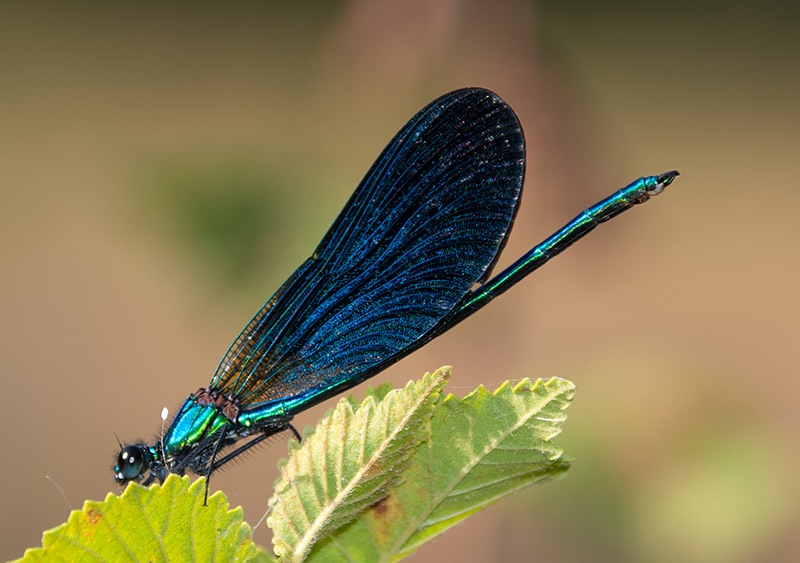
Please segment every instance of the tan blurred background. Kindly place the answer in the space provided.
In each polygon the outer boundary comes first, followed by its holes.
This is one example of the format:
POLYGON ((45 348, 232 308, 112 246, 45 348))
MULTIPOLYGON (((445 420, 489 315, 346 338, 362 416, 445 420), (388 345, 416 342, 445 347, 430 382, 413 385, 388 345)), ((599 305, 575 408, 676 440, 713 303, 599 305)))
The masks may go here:
MULTIPOLYGON (((564 481, 524 491, 480 513, 419 552, 416 560, 522 561, 784 561, 800 559, 800 456, 799 255, 799 9, 791 2, 505 2, 360 0, 316 3, 243 2, 216 7, 186 3, 138 9, 95 3, 3 3, 0 12, 0 351, 2 360, 0 558, 11 558, 40 543, 42 531, 65 520, 68 506, 46 475, 60 484, 73 508, 116 491, 110 468, 120 439, 150 438, 159 430, 161 406, 174 408, 208 379, 233 338, 265 299, 314 248, 373 159, 412 113, 445 91, 470 85, 494 89, 518 111, 528 138, 527 190, 502 267, 594 201, 640 176, 678 168, 683 174, 663 196, 605 226, 477 316, 373 380, 400 383, 445 364, 454 364, 453 393, 524 377, 568 377, 579 389, 560 443, 577 462, 564 481)), ((212 480, 255 524, 264 512, 287 436, 281 436, 212 480)), ((312 424, 331 403, 303 413, 298 426, 312 424)), ((255 541, 269 545, 269 530, 261 526, 255 541)))

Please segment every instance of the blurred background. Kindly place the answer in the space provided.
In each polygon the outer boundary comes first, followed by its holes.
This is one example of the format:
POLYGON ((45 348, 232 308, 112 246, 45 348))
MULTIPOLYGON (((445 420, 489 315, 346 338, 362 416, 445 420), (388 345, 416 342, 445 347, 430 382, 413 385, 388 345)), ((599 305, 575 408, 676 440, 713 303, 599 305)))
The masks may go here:
MULTIPOLYGON (((402 384, 444 364, 455 366, 450 391, 462 395, 482 382, 492 389, 507 379, 561 376, 575 381, 579 390, 558 444, 577 460, 565 480, 523 491, 481 512, 417 553, 416 560, 545 561, 784 561, 800 559, 800 466, 799 243, 797 161, 800 150, 800 40, 796 2, 632 2, 354 0, 316 3, 242 2, 214 6, 185 3, 138 8, 98 3, 4 2, 0 10, 0 346, 3 397, 0 559, 11 558, 40 543, 42 531, 66 520, 69 508, 46 474, 59 484, 73 509, 118 490, 110 472, 121 440, 149 439, 159 431, 162 406, 175 410, 190 393, 207 383, 224 351, 250 317, 316 245, 372 161, 407 119, 437 95, 467 85, 494 89, 518 112, 529 142, 526 193, 501 268, 592 203, 640 176, 677 168, 683 174, 664 195, 604 226, 488 308, 372 381, 402 384)), ((281 436, 212 480, 255 524, 265 511, 288 436, 281 436)), ((297 427, 315 423, 330 403, 303 413, 297 427)), ((268 547, 270 531, 262 525, 254 539, 268 547)))

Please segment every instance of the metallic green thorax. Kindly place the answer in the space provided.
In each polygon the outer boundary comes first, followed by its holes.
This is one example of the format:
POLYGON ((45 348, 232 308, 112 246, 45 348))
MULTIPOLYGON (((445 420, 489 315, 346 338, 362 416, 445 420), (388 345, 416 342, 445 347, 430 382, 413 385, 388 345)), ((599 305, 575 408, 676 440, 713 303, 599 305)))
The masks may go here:
POLYGON ((198 444, 206 442, 213 436, 219 436, 219 432, 230 434, 231 438, 249 435, 254 428, 270 427, 270 421, 275 421, 275 426, 280 426, 290 418, 286 413, 286 401, 276 401, 262 404, 255 408, 241 411, 235 420, 229 420, 214 404, 200 404, 195 397, 191 396, 184 403, 164 437, 163 444, 166 459, 179 456, 198 444))
POLYGON ((232 423, 212 405, 199 405, 193 397, 189 397, 184 403, 165 436, 163 443, 166 458, 170 458, 185 451, 194 445, 215 434, 232 423))

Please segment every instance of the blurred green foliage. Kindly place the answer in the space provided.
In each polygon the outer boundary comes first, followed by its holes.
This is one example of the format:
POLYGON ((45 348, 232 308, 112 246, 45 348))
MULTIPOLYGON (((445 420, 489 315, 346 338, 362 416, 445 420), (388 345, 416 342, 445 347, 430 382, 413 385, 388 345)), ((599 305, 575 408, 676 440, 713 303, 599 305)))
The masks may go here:
POLYGON ((169 235, 168 240, 178 258, 190 257, 194 267, 201 269, 203 277, 217 279, 230 286, 246 286, 260 272, 259 264, 281 255, 282 241, 290 235, 284 231, 286 224, 281 218, 286 216, 286 197, 287 187, 279 171, 248 160, 196 161, 192 162, 162 158, 148 167, 146 186, 137 192, 141 197, 139 209, 149 216, 143 220, 151 224, 155 231, 169 235))

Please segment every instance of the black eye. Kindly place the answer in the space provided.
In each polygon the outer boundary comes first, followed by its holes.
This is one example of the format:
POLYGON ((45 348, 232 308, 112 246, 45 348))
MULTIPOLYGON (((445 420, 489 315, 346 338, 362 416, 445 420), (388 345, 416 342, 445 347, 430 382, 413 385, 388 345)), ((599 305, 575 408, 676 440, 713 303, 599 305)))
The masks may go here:
POLYGON ((144 454, 140 446, 125 446, 120 452, 115 470, 115 479, 120 483, 125 483, 131 480, 140 480, 144 469, 144 454))

